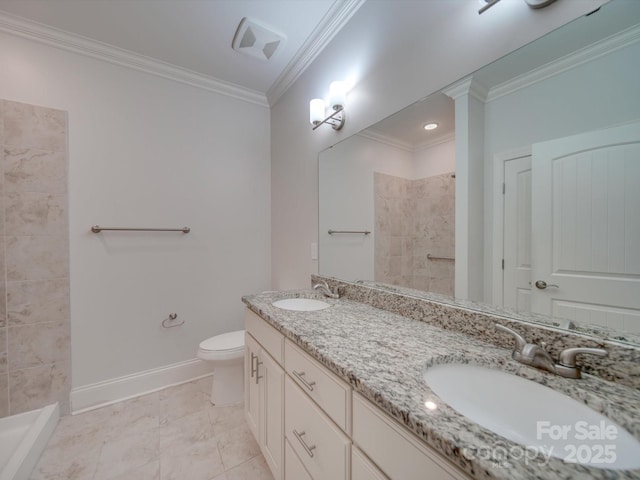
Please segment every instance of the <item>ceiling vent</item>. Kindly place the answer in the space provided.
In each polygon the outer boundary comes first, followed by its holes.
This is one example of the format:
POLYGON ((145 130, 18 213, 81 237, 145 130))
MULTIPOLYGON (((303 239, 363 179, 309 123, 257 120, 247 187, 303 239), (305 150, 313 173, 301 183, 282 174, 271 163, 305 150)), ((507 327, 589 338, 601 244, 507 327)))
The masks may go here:
POLYGON ((270 28, 251 19, 245 17, 241 21, 235 34, 232 45, 233 49, 241 53, 264 60, 270 60, 278 50, 284 44, 286 37, 270 28))

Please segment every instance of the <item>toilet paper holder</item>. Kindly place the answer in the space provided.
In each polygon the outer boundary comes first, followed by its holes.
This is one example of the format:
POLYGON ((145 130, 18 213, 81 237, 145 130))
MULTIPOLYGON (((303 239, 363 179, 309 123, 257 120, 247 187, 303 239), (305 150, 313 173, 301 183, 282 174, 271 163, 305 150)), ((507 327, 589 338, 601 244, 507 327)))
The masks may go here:
POLYGON ((165 328, 172 328, 180 326, 184 324, 185 323, 184 319, 182 322, 175 324, 171 325, 167 324, 170 323, 176 320, 178 316, 177 313, 170 313, 168 318, 164 319, 162 322, 162 326, 165 328))

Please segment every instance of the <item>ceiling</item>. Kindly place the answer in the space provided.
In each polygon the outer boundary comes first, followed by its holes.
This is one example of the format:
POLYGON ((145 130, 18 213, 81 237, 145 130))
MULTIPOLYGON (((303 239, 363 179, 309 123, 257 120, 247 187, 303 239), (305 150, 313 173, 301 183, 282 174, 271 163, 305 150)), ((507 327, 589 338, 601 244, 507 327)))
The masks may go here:
POLYGON ((214 82, 219 82, 265 98, 265 103, 273 104, 362 4, 362 0, 27 0, 0 0, 0 12, 6 25, 11 20, 37 22, 30 27, 41 28, 51 27, 60 31, 47 31, 46 35, 69 34, 80 36, 76 40, 100 42, 100 49, 110 46, 149 60, 153 59, 214 82), (284 35, 286 39, 269 61, 246 56, 232 49, 232 42, 238 25, 244 17, 248 17, 284 35))

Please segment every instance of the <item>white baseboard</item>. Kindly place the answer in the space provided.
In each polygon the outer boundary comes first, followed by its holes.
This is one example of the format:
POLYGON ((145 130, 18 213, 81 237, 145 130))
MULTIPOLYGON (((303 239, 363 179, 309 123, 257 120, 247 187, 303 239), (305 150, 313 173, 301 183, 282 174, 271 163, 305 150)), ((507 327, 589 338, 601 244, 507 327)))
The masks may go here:
POLYGON ((72 389, 70 396, 72 414, 76 414, 156 391, 170 386, 188 382, 195 379, 204 377, 212 374, 212 366, 208 363, 196 358, 186 361, 121 377, 72 389))

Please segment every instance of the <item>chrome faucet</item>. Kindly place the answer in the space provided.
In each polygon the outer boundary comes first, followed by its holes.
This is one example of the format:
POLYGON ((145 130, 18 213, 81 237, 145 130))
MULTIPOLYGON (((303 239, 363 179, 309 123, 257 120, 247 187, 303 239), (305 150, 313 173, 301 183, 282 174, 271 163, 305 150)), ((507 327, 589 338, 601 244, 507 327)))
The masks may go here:
POLYGON ((577 379, 581 378, 581 372, 576 363, 576 356, 579 354, 591 354, 601 356, 605 356, 609 354, 606 350, 597 348, 569 348, 562 351, 559 356, 558 363, 556 363, 544 347, 536 344, 526 342, 522 336, 516 332, 500 324, 494 326, 499 330, 509 334, 516 340, 516 346, 512 353, 512 358, 520 363, 545 370, 567 378, 577 379))
POLYGON ((313 284, 313 289, 321 291, 324 295, 330 298, 338 299, 339 297, 338 293, 333 293, 329 287, 326 281, 321 281, 321 282, 314 285, 313 284))

